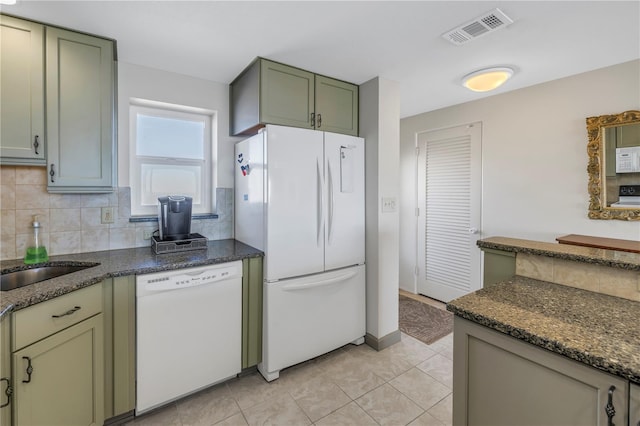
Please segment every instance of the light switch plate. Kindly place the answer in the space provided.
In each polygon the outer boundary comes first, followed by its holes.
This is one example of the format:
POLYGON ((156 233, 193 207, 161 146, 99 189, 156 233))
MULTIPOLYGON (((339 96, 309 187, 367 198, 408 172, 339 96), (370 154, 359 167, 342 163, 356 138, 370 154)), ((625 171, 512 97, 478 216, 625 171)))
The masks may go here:
POLYGON ((383 197, 382 200, 382 212, 385 213, 395 212, 397 208, 397 202, 395 197, 383 197))

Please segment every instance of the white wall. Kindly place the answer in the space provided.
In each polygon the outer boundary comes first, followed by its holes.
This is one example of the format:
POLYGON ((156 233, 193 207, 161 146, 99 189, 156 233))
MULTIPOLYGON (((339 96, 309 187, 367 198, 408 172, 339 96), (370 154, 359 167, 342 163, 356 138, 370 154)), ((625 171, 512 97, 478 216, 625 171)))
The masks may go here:
POLYGON ((233 170, 233 162, 234 142, 242 138, 229 137, 229 85, 210 81, 122 62, 118 62, 118 186, 129 186, 129 103, 131 98, 137 98, 182 105, 215 111, 217 115, 217 153, 218 163, 213 165, 215 170, 214 187, 232 188, 234 179, 233 170))
POLYGON ((392 344, 395 337, 399 338, 398 325, 398 293, 399 211, 385 213, 381 213, 381 198, 399 199, 399 88, 397 82, 376 78, 360 85, 360 136, 365 137, 366 173, 366 224, 367 302, 367 334, 379 340, 389 337, 382 344, 392 344))
POLYGON ((401 119, 401 174, 400 287, 415 292, 413 271, 415 260, 415 133, 426 130, 442 128, 479 121, 483 124, 482 147, 482 219, 481 238, 492 236, 504 236, 554 242, 556 237, 571 233, 613 238, 640 240, 640 222, 592 220, 587 217, 589 198, 587 188, 587 147, 586 117, 640 109, 640 61, 636 60, 463 104, 401 119))

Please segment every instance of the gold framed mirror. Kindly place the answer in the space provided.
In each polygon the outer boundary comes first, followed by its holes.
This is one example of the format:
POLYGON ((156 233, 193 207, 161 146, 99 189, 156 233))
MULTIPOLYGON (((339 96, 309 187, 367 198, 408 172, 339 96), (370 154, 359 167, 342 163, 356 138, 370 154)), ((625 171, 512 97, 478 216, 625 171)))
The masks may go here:
POLYGON ((621 202, 619 188, 627 189, 631 186, 640 186, 640 111, 632 110, 618 114, 588 117, 586 121, 588 136, 588 142, 587 149, 589 158, 587 169, 589 178, 588 183, 588 189, 590 198, 588 218, 595 219, 640 220, 640 204, 636 205, 635 202, 621 202))

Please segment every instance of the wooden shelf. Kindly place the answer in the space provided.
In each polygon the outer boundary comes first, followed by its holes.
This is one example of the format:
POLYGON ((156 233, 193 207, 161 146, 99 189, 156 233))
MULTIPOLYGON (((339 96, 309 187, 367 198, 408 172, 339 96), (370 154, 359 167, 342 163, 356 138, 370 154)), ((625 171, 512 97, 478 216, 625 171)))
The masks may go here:
POLYGON ((640 241, 637 241, 618 239, 569 234, 555 239, 561 244, 564 244, 582 246, 621 251, 636 253, 640 253, 640 241))

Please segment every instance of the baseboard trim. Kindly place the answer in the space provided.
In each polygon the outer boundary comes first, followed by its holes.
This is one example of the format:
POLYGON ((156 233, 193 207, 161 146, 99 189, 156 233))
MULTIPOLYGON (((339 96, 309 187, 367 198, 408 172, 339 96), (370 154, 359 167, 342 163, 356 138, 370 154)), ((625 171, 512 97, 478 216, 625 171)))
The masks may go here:
POLYGON ((395 331, 384 336, 380 338, 376 338, 368 333, 365 336, 365 343, 369 346, 378 351, 380 351, 401 341, 401 332, 399 329, 395 331))
POLYGON ((134 410, 130 411, 110 418, 105 420, 103 424, 105 426, 110 426, 123 425, 133 420, 134 420, 134 410))

